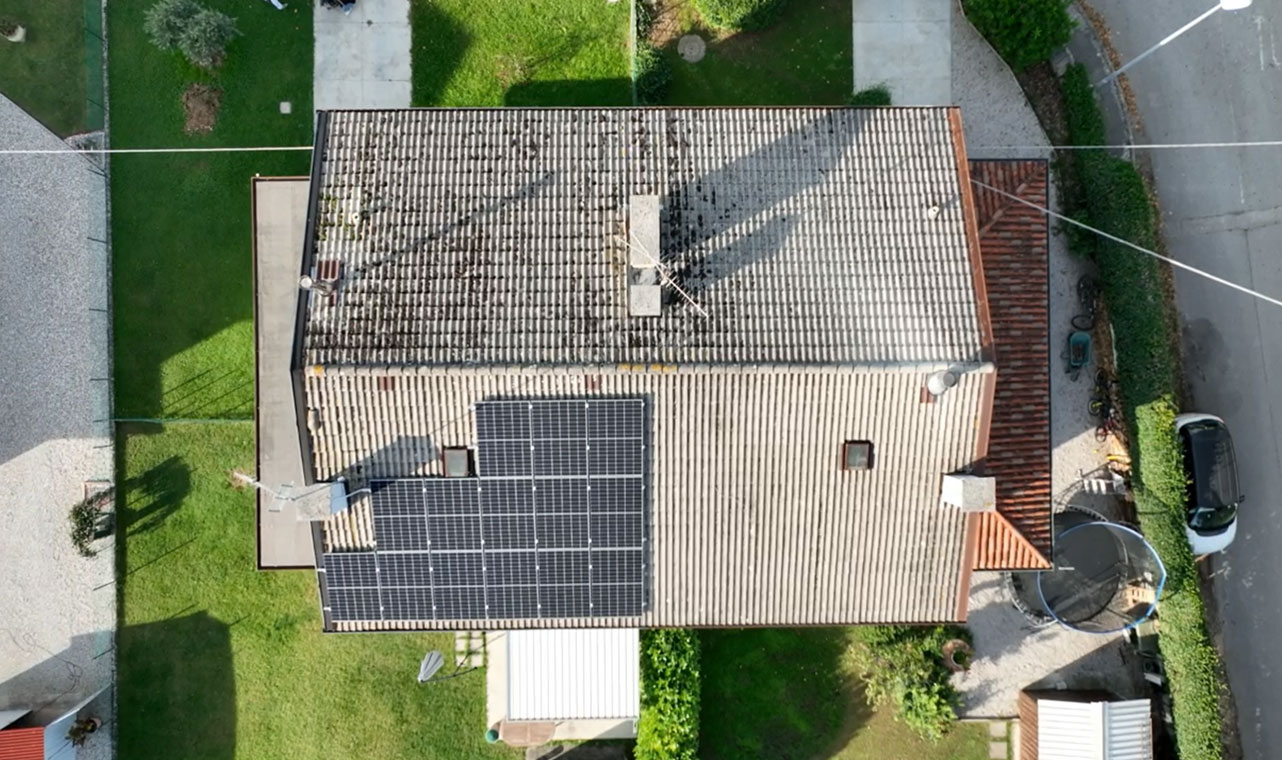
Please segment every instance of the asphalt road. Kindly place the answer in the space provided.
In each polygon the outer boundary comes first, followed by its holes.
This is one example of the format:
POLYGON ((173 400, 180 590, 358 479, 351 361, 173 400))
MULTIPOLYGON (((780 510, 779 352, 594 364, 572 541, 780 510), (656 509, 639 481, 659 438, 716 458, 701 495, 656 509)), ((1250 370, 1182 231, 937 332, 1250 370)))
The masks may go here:
MULTIPOLYGON (((1195 408, 1224 417, 1234 434, 1245 500, 1236 543, 1212 559, 1228 674, 1239 710, 1239 724, 1245 757, 1262 759, 1282 756, 1282 647, 1282 308, 1177 270, 1175 282, 1182 323, 1185 370, 1195 408)), ((1149 142, 1282 140, 1282 0, 1256 0, 1248 10, 1217 13, 1128 72, 1149 142)), ((1282 151, 1282 147, 1154 151, 1151 158, 1169 251, 1179 260, 1282 299, 1282 151)), ((1112 42, 1126 61, 1210 7, 1215 0, 1094 0, 1112 30, 1112 42)))

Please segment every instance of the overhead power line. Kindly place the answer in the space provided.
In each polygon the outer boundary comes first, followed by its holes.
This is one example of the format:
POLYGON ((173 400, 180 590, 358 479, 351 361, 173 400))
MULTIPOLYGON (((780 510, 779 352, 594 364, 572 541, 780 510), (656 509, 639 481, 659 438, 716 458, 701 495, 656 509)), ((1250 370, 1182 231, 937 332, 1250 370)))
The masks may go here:
POLYGON ((1096 145, 991 145, 968 146, 968 151, 983 150, 1061 150, 1067 151, 1078 150, 1132 149, 1147 150, 1200 149, 1258 147, 1282 147, 1282 140, 1266 140, 1262 141, 1191 142, 1187 143, 1152 143, 1096 145))
POLYGON ((237 146, 215 147, 175 148, 93 148, 39 149, 0 149, 0 155, 53 154, 113 154, 194 153, 270 152, 299 151, 312 151, 313 145, 303 146, 237 146))
POLYGON ((1168 263, 1173 266, 1234 289, 1278 306, 1282 306, 1282 301, 1257 291, 1158 253, 1076 220, 972 178, 972 183, 1055 218, 1086 230, 1120 244, 1168 263))

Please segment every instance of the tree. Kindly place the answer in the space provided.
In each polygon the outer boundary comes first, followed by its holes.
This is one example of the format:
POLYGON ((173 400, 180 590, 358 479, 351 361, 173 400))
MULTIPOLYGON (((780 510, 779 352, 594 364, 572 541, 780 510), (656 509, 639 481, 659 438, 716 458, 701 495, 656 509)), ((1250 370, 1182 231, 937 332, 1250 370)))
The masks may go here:
POLYGON ((144 29, 156 46, 163 50, 179 50, 191 63, 204 68, 215 68, 221 64, 227 44, 239 34, 234 19, 220 12, 204 7, 194 0, 161 0, 145 13, 144 29))

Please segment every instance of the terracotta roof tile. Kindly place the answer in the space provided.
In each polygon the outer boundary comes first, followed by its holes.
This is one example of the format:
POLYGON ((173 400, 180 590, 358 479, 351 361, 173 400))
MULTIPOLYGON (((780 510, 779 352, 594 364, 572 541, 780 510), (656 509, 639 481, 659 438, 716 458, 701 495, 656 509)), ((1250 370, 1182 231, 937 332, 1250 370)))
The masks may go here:
POLYGON ((5 730, 0 730, 0 760, 44 760, 44 729, 40 727, 31 727, 5 730))
MULTIPOLYGON (((975 569, 1033 569, 1049 567, 1051 544, 1051 469, 1048 304, 1048 224, 1043 213, 977 185, 975 195, 982 257, 992 322, 998 370, 987 471, 997 479, 997 512, 981 519, 975 569)), ((974 179, 1044 207, 1048 202, 1048 169, 1046 161, 972 160, 971 173, 974 179)))

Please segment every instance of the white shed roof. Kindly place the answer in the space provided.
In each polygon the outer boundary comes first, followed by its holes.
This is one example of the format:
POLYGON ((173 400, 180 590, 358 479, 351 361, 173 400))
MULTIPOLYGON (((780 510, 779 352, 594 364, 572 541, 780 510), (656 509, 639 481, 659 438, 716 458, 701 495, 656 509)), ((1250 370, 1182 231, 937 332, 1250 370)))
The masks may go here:
POLYGON ((639 631, 634 629, 546 629, 510 631, 507 635, 507 719, 513 721, 551 721, 601 719, 638 719, 640 710, 639 656, 639 631))
POLYGON ((1146 699, 1115 702, 1076 702, 1041 699, 1038 703, 1038 760, 1153 760, 1153 744, 1150 701, 1146 699))

